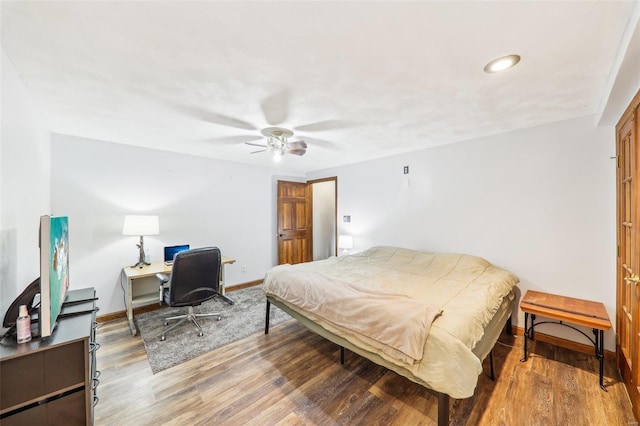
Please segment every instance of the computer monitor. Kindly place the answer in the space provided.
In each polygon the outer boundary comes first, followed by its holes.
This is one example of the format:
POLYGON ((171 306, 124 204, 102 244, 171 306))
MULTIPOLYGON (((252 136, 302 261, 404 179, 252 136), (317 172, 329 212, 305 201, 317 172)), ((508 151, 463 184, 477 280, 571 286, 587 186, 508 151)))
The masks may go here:
POLYGON ((170 246, 164 247, 164 261, 166 262, 170 262, 172 263, 176 254, 182 251, 189 250, 190 246, 187 244, 183 245, 170 246))

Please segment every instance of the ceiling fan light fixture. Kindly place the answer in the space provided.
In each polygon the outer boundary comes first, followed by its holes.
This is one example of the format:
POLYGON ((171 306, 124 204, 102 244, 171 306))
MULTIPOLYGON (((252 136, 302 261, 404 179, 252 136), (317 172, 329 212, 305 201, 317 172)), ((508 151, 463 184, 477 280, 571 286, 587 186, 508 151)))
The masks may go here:
POLYGON ((487 64, 484 68, 484 72, 489 73, 495 73, 503 71, 513 67, 520 62, 520 56, 515 54, 511 54, 493 60, 487 64))
POLYGON ((286 136, 283 135, 278 133, 276 135, 275 131, 268 139, 268 145, 274 148, 275 149, 279 149, 281 150, 285 148, 287 144, 286 136))
POLYGON ((289 138, 293 136, 293 132, 287 129, 275 127, 262 129, 261 133, 266 137, 266 145, 258 144, 250 142, 244 142, 248 145, 261 147, 265 149, 252 152, 252 154, 266 151, 270 151, 272 153, 274 161, 280 161, 285 154, 291 154, 301 156, 306 153, 307 145, 304 141, 301 140, 289 142, 289 138))

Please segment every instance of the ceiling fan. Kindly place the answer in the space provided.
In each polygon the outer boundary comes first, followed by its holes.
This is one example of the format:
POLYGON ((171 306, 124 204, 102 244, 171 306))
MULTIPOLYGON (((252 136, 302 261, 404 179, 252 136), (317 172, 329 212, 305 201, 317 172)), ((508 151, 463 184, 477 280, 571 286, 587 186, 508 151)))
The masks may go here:
MULTIPOLYGON (((183 105, 178 107, 180 112, 200 121, 251 132, 247 134, 206 139, 209 141, 222 144, 235 144, 242 143, 263 148, 251 154, 268 151, 272 152, 274 160, 279 161, 286 153, 300 156, 306 154, 307 142, 321 148, 332 149, 336 146, 334 142, 306 135, 307 133, 341 129, 355 126, 352 122, 336 119, 330 119, 304 124, 288 129, 280 127, 269 127, 262 129, 247 121, 199 107, 187 106, 183 105), (293 135, 293 131, 303 132, 305 140, 288 141, 293 135), (261 144, 251 142, 263 140, 267 140, 261 144)), ((289 97, 289 90, 283 89, 269 96, 260 103, 260 108, 267 124, 271 126, 278 126, 286 122, 288 117, 289 97)))
POLYGON ((261 130, 262 135, 267 137, 266 145, 249 142, 244 143, 248 145, 264 148, 250 153, 252 154, 269 151, 273 153, 275 159, 279 159, 286 154, 291 154, 301 156, 306 153, 307 145, 303 140, 293 141, 289 141, 289 138, 293 136, 293 132, 287 129, 278 127, 270 127, 261 130))

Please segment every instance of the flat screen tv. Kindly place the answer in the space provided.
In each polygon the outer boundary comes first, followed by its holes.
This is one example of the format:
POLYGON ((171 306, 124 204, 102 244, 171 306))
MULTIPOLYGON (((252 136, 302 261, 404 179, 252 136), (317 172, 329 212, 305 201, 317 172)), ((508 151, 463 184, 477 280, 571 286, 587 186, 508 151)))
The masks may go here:
POLYGON ((8 329, 8 333, 15 333, 15 325, 20 305, 26 305, 29 313, 32 317, 32 333, 34 337, 40 336, 45 338, 51 336, 65 300, 69 284, 69 244, 68 217, 41 216, 39 232, 40 262, 40 277, 35 279, 12 303, 6 313, 3 322, 3 326, 8 329), (37 323, 37 331, 33 327, 37 323))
POLYGON ((69 284, 69 242, 68 217, 54 217, 46 215, 41 217, 40 222, 40 301, 38 317, 40 337, 47 337, 51 335, 65 299, 69 284))

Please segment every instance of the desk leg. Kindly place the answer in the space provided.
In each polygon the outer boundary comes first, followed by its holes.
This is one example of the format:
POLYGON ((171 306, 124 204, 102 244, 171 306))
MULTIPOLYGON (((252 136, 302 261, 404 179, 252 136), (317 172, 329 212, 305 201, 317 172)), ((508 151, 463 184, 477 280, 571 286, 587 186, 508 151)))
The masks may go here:
POLYGON ((524 355, 522 359, 519 361, 524 362, 526 362, 528 358, 528 351, 527 347, 528 339, 528 332, 527 327, 529 315, 526 311, 525 313, 524 330, 524 342, 523 346, 524 350, 524 355))
POLYGON ((133 320, 132 293, 132 278, 126 278, 127 282, 126 292, 125 297, 126 309, 126 313, 132 335, 133 336, 137 335, 137 330, 133 320))
POLYGON ((602 390, 608 392, 604 384, 603 376, 604 364, 604 330, 598 330, 594 328, 593 332, 595 336, 595 353, 596 357, 599 361, 599 383, 602 390))
POLYGON ((226 286, 226 280, 225 273, 226 265, 222 264, 221 266, 220 277, 221 278, 220 289, 219 294, 221 298, 231 305, 235 303, 233 299, 229 298, 226 294, 225 288, 226 286))

